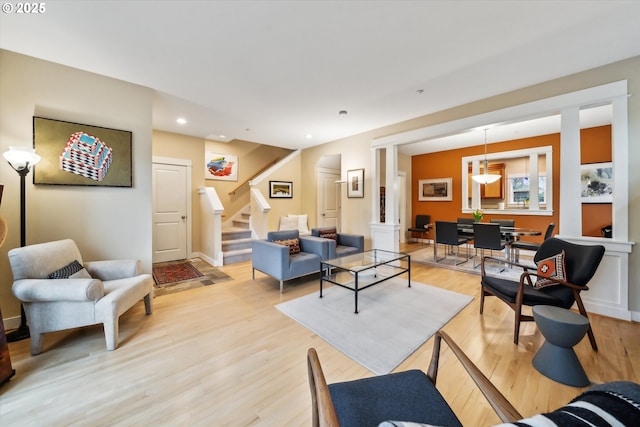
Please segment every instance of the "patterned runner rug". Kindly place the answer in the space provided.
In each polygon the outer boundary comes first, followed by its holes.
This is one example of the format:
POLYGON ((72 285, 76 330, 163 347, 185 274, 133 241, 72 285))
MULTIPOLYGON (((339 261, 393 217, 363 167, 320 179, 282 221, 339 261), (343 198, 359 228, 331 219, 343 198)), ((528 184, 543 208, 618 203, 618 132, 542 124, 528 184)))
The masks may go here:
POLYGON ((153 264, 153 275, 156 289, 155 296, 167 294, 209 285, 233 279, 218 269, 199 259, 192 260, 183 260, 160 263, 153 264))

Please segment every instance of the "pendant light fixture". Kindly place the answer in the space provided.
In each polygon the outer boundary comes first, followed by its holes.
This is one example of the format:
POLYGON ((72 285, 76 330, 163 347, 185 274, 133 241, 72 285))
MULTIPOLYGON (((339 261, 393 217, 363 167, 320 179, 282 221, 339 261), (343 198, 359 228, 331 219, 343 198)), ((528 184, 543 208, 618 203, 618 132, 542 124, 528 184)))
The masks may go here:
POLYGON ((484 129, 485 137, 484 145, 485 147, 485 156, 483 164, 484 173, 477 175, 473 175, 472 178, 475 181, 481 184, 489 184, 498 180, 502 177, 497 174, 489 174, 488 171, 487 148, 487 129, 484 129))

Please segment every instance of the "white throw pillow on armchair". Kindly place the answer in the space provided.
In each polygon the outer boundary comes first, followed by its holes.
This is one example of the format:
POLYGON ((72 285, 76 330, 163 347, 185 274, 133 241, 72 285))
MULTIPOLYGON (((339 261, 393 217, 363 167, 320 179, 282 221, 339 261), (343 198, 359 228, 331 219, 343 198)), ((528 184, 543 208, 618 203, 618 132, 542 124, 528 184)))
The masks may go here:
POLYGON ((289 214, 288 217, 291 218, 295 218, 297 222, 297 226, 296 227, 298 230, 300 235, 306 234, 310 234, 310 231, 307 224, 308 222, 308 214, 298 215, 289 214))
POLYGON ((297 218, 285 217, 280 217, 280 221, 278 230, 294 230, 298 229, 298 222, 297 218))

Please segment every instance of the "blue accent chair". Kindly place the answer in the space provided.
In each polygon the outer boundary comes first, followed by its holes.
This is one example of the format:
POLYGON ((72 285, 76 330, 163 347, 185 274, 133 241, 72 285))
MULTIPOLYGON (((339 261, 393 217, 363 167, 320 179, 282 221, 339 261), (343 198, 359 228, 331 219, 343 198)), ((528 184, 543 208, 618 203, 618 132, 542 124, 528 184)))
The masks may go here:
POLYGON ((279 280, 280 284, 280 291, 282 294, 284 281, 318 272, 320 271, 320 261, 329 257, 331 243, 326 239, 309 236, 299 237, 299 230, 281 230, 268 232, 266 240, 254 240, 252 246, 252 276, 255 280, 255 270, 260 271, 279 280), (296 238, 300 240, 300 253, 291 255, 288 247, 273 242, 276 240, 288 240, 296 238))
MULTIPOLYGON (((329 239, 323 239, 331 241, 330 242, 329 252, 327 258, 323 258, 323 260, 329 259, 333 259, 353 254, 364 252, 364 236, 360 235, 343 233, 337 233, 337 240, 329 239)), ((311 233, 312 236, 317 237, 322 233, 328 231, 335 230, 335 227, 323 227, 321 228, 312 228, 311 233)))

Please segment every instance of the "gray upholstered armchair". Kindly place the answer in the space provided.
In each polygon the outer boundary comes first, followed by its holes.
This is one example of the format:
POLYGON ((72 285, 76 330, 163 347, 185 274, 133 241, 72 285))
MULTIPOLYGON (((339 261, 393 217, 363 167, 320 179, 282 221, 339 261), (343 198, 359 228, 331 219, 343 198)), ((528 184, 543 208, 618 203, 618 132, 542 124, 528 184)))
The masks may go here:
POLYGON ((12 289, 15 296, 22 302, 31 334, 31 352, 34 356, 42 351, 42 335, 49 332, 103 323, 107 349, 114 350, 118 343, 118 317, 140 300, 144 299, 146 314, 152 314, 153 280, 150 274, 140 274, 140 260, 119 260, 83 262, 80 252, 73 240, 68 239, 11 249, 9 257, 14 279, 12 289))
POLYGON ((320 271, 320 262, 329 256, 330 244, 329 240, 310 236, 301 237, 297 230, 284 230, 268 232, 266 240, 254 240, 252 244, 252 276, 255 280, 255 269, 260 271, 279 280, 281 294, 283 290, 283 282, 292 279, 320 271))
POLYGON ((325 227, 321 228, 313 228, 311 231, 312 236, 331 239, 336 242, 330 246, 330 251, 328 255, 328 259, 332 259, 357 253, 360 253, 364 251, 364 236, 360 235, 343 233, 337 233, 335 227, 325 227))

